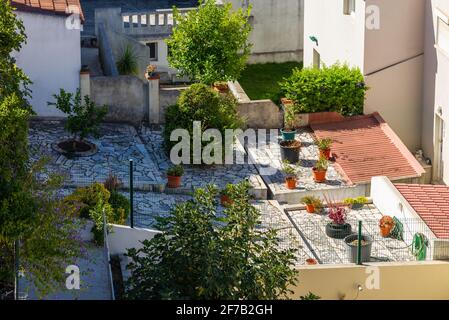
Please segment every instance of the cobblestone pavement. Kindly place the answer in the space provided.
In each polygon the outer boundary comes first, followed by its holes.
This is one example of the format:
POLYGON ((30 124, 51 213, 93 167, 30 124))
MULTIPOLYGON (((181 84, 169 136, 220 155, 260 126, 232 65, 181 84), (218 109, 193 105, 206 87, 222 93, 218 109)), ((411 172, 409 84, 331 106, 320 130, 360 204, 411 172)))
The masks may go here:
MULTIPOLYGON (((248 164, 234 164, 232 165, 193 166, 195 165, 185 166, 185 173, 182 179, 183 187, 192 188, 204 187, 209 184, 214 184, 220 188, 225 187, 228 183, 235 184, 247 178, 254 188, 259 190, 266 188, 257 171, 254 165, 248 164)), ((149 152, 152 156, 160 171, 163 174, 171 164, 169 159, 164 152, 163 145, 162 131, 152 129, 144 126, 140 128, 139 133, 149 152)), ((235 148, 235 153, 246 153, 242 148, 235 148)))
POLYGON ((101 137, 97 139, 89 138, 88 140, 96 144, 99 150, 94 156, 80 157, 69 159, 53 150, 51 145, 70 136, 64 129, 62 122, 56 121, 34 121, 30 123, 29 139, 31 154, 31 160, 35 161, 43 156, 50 156, 50 161, 47 168, 53 172, 57 172, 66 176, 66 186, 84 186, 96 182, 103 182, 111 174, 118 176, 125 186, 129 185, 129 159, 133 159, 135 164, 134 177, 135 187, 145 189, 149 185, 166 184, 157 166, 153 161, 140 139, 136 131, 132 126, 119 124, 101 124, 101 137))
MULTIPOLYGON (((373 237, 374 241, 372 246, 371 261, 414 261, 415 259, 409 250, 410 240, 405 237, 405 241, 402 241, 390 238, 382 238, 379 233, 378 221, 383 216, 374 205, 365 205, 363 209, 350 211, 347 216, 347 222, 351 224, 353 232, 356 232, 358 227, 358 221, 362 221, 362 233, 373 237)), ((347 252, 347 247, 343 240, 335 239, 328 237, 325 232, 326 225, 330 220, 326 214, 309 214, 304 210, 299 211, 291 211, 288 213, 294 223, 301 231, 320 259, 323 264, 337 264, 350 262, 347 252)), ((412 226, 415 222, 406 220, 403 224, 412 226)))
POLYGON ((300 152, 300 160, 299 165, 295 166, 297 169, 298 184, 296 190, 290 190, 285 187, 285 177, 282 171, 282 164, 279 145, 280 137, 277 137, 276 141, 270 141, 268 136, 266 145, 259 147, 253 144, 247 144, 246 148, 251 156, 258 170, 272 192, 287 191, 296 192, 299 190, 322 190, 343 187, 347 184, 340 173, 336 169, 331 161, 326 176, 327 180, 323 183, 316 183, 313 179, 313 174, 312 169, 319 156, 319 151, 317 147, 314 143, 314 137, 311 131, 306 129, 301 129, 295 138, 301 142, 302 146, 300 152), (265 175, 263 172, 273 168, 274 174, 265 175))

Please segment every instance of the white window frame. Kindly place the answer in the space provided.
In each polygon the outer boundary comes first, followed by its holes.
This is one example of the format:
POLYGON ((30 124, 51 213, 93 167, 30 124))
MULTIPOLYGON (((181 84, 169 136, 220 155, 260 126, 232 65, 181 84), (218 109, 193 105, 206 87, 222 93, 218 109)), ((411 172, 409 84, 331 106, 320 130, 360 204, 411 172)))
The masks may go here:
POLYGON ((449 57, 449 17, 442 13, 441 11, 437 10, 437 25, 436 44, 437 48, 441 50, 443 52, 449 57))
POLYGON ((351 15, 355 14, 356 8, 356 0, 343 0, 344 2, 344 8, 343 13, 346 15, 351 15))

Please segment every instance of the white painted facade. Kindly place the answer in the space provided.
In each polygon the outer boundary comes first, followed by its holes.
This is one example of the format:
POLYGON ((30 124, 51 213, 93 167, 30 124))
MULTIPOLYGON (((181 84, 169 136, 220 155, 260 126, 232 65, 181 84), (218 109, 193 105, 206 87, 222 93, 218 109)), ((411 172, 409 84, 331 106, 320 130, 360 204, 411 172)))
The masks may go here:
POLYGON ((433 177, 434 181, 449 184, 449 137, 447 133, 447 126, 449 123, 449 1, 445 0, 429 0, 426 5, 426 27, 424 69, 424 92, 422 116, 422 144, 425 155, 431 159, 433 164, 433 177))
POLYGON ((66 28, 66 17, 58 15, 22 12, 16 11, 17 16, 23 20, 27 37, 27 42, 18 53, 15 54, 17 61, 17 65, 24 70, 33 83, 30 87, 32 91, 31 105, 38 116, 64 116, 64 114, 55 108, 46 106, 48 101, 53 101, 52 95, 58 93, 60 88, 64 88, 66 91, 75 92, 79 86, 81 63, 80 38, 80 30, 66 28))
POLYGON ((304 7, 304 66, 313 66, 318 60, 321 64, 330 65, 337 62, 346 63, 361 70, 370 89, 367 94, 364 109, 365 114, 378 111, 412 152, 421 147, 421 134, 422 80, 424 44, 424 20, 425 0, 353 0, 355 5, 352 12, 347 11, 347 5, 352 0, 305 0, 304 7), (318 44, 309 38, 314 36, 318 44))
POLYGON ((241 8, 246 8, 250 5, 252 6, 251 15, 251 22, 253 29, 250 35, 249 41, 253 44, 249 63, 261 63, 274 62, 278 63, 288 61, 302 61, 303 44, 304 10, 304 0, 225 0, 232 3, 234 9, 241 8))

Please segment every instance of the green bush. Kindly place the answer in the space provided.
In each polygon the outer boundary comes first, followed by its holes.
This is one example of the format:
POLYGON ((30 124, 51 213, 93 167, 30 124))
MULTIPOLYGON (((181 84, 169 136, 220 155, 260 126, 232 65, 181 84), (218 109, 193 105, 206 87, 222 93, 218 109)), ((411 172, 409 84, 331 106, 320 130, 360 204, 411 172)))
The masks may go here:
POLYGON ((137 75, 138 73, 138 58, 130 45, 127 45, 123 50, 121 57, 119 59, 116 64, 120 75, 137 75))
POLYGON ((123 224, 124 224, 129 216, 130 212, 130 202, 127 197, 121 194, 116 191, 111 191, 109 202, 113 209, 113 219, 114 223, 123 224))
POLYGON ((358 68, 351 68, 346 65, 335 64, 329 67, 324 66, 322 69, 313 68, 295 69, 292 75, 280 85, 286 97, 295 101, 295 113, 308 113, 334 111, 346 116, 362 114, 363 110, 365 95, 367 88, 364 82, 364 77, 358 68))
MULTIPOLYGON (((219 130, 224 138, 225 129, 239 129, 243 124, 236 111, 237 101, 230 95, 220 95, 209 87, 203 84, 194 84, 180 95, 176 105, 170 106, 167 110, 165 118, 164 139, 164 146, 167 154, 178 141, 170 141, 170 136, 173 130, 178 129, 186 129, 189 133, 191 138, 190 149, 191 160, 193 155, 193 121, 201 121, 202 131, 212 128, 219 130)), ((204 147, 209 142, 203 142, 204 147)))

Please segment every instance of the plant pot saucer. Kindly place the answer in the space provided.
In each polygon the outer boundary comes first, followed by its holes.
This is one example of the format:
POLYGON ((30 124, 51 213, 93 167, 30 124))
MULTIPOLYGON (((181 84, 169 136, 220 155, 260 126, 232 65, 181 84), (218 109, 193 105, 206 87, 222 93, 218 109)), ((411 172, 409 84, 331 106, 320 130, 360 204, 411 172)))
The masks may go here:
POLYGON ((67 157, 86 157, 94 155, 98 152, 98 147, 93 143, 86 141, 87 140, 82 141, 74 141, 73 139, 66 139, 52 144, 51 146, 53 150, 67 157), (74 150, 71 146, 74 142, 76 143, 76 147, 74 150))

